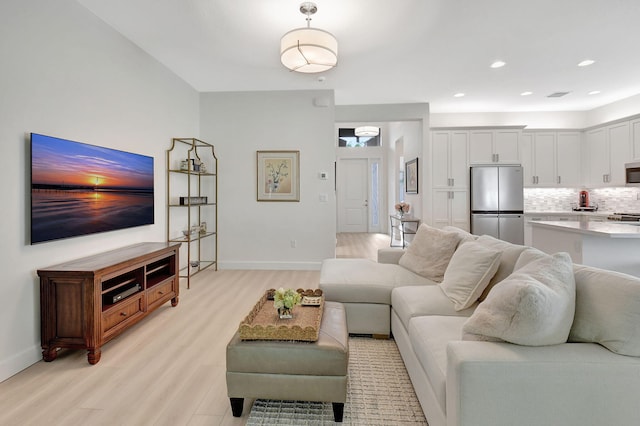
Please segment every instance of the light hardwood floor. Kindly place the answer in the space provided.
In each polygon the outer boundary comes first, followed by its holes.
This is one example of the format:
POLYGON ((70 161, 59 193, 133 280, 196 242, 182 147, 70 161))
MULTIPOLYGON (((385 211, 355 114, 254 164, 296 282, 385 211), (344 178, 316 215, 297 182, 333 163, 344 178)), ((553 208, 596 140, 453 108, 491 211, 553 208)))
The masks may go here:
MULTIPOLYGON (((56 360, 49 363, 41 361, 0 383, 0 425, 231 425, 245 425, 252 401, 247 398, 242 418, 232 418, 226 393, 225 370, 225 347, 238 325, 263 291, 269 288, 288 287, 317 288, 320 271, 246 271, 224 270, 215 272, 207 270, 193 277, 190 290, 182 282, 179 306, 173 308, 166 304, 120 336, 103 346, 101 362, 93 366, 87 363, 85 351, 62 350, 56 360)), ((389 237, 381 234, 338 234, 337 257, 368 257, 374 259, 378 247, 389 247, 389 237)))

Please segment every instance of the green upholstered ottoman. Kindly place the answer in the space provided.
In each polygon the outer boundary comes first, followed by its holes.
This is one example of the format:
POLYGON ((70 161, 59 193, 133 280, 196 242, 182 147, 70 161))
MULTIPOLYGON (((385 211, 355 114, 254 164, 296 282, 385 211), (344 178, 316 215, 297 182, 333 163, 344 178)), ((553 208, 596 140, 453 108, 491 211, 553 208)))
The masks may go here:
POLYGON ((235 334, 227 346, 226 363, 227 392, 230 399, 232 412, 235 417, 241 416, 244 398, 332 402, 335 422, 341 422, 347 390, 348 350, 348 334, 344 307, 339 302, 325 302, 318 340, 314 342, 271 341, 267 340, 245 341, 240 339, 239 333, 235 334))

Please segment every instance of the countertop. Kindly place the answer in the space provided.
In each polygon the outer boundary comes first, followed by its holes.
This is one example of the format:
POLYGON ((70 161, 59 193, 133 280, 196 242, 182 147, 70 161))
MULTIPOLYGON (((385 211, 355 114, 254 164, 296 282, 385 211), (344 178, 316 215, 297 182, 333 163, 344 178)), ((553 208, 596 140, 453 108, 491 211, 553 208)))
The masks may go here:
POLYGON ((539 227, 561 231, 584 234, 608 238, 623 238, 640 239, 640 225, 627 224, 616 222, 601 222, 579 221, 531 221, 530 223, 534 228, 539 227))

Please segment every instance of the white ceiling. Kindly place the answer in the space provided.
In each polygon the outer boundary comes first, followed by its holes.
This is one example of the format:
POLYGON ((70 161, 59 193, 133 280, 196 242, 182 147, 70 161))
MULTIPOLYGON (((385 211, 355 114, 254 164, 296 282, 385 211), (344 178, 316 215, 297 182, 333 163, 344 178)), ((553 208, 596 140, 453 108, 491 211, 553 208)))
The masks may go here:
POLYGON ((200 92, 311 89, 334 89, 337 105, 428 102, 432 112, 571 111, 589 110, 640 93, 640 0, 315 0, 319 8, 310 25, 332 32, 339 41, 339 59, 337 68, 322 74, 301 74, 290 72, 279 62, 279 41, 284 32, 306 25, 305 18, 299 11, 299 0, 77 0, 84 6, 166 66, 200 92), (488 66, 497 58, 508 63, 504 68, 492 69, 488 66), (571 92, 563 98, 547 98, 549 94, 560 91, 571 92), (596 63, 587 67, 576 66, 583 59, 594 59, 596 63), (466 93, 463 98, 452 97, 457 92, 466 93), (596 90, 601 92, 593 96, 586 93, 596 90), (525 91, 534 92, 529 96, 520 96, 525 91))

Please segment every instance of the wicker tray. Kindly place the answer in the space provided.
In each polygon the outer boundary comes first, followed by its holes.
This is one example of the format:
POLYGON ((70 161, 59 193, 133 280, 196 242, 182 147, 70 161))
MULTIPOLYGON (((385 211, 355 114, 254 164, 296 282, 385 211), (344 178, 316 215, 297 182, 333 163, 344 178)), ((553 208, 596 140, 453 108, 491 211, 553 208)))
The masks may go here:
POLYGON ((273 301, 267 299, 267 293, 265 293, 250 312, 240 324, 239 329, 240 338, 243 340, 271 340, 304 341, 313 342, 318 340, 320 326, 324 305, 324 297, 319 305, 309 306, 297 305, 293 311, 293 318, 289 319, 280 319, 276 310, 273 306, 273 301))

